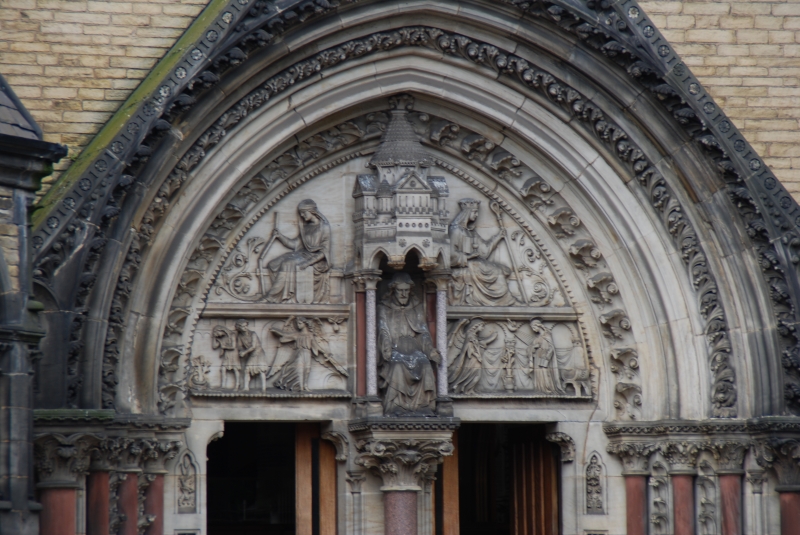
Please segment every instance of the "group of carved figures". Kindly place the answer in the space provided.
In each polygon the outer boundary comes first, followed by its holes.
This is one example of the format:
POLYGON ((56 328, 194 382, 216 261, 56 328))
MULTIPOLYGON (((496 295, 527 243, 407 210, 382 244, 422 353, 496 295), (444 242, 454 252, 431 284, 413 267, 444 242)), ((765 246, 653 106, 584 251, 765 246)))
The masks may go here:
POLYGON ((309 377, 312 366, 312 360, 344 377, 348 375, 346 370, 331 353, 328 341, 323 332, 320 318, 289 317, 280 328, 272 327, 269 332, 277 337, 280 343, 290 345, 292 349, 292 356, 284 362, 276 362, 275 356, 268 358, 259 338, 255 332, 248 329, 248 322, 242 319, 235 322, 235 331, 219 324, 212 329, 212 347, 219 351, 221 361, 220 376, 220 388, 225 390, 227 375, 232 372, 234 376, 234 384, 232 389, 248 391, 250 378, 260 375, 262 392, 267 389, 271 381, 273 387, 284 390, 295 391, 309 391, 309 377))
MULTIPOLYGON (((476 228, 481 201, 466 198, 459 201, 460 210, 449 225, 451 280, 449 291, 449 305, 489 306, 546 305, 553 294, 546 280, 533 272, 529 267, 518 265, 498 207, 493 205, 500 229, 498 233, 487 239, 482 238, 476 228), (511 267, 490 259, 503 240, 507 245, 511 267), (526 291, 523 279, 528 280, 530 289, 526 291), (512 291, 511 280, 516 281, 516 288, 512 291)), ((222 288, 237 297, 242 297, 240 278, 250 278, 250 274, 242 269, 250 263, 249 254, 257 255, 256 270, 260 290, 253 297, 269 303, 298 303, 298 293, 303 290, 298 285, 298 275, 310 268, 313 282, 313 296, 310 303, 326 303, 330 300, 331 242, 331 226, 314 201, 307 198, 298 204, 299 228, 297 237, 289 238, 279 231, 276 218, 271 237, 267 240, 257 237, 246 258, 234 261, 224 269, 222 288), (276 241, 290 250, 268 261, 264 260, 276 241), (242 271, 232 276, 226 273, 240 264, 242 271)))

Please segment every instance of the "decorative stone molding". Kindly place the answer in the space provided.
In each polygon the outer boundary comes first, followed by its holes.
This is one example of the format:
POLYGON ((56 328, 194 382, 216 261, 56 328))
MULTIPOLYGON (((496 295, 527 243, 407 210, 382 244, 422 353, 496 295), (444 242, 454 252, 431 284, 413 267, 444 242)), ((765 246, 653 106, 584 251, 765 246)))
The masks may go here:
POLYGON ((575 442, 570 436, 562 432, 554 432, 546 435, 545 438, 549 441, 559 445, 561 452, 561 459, 562 463, 573 462, 575 458, 575 442))
POLYGON ((138 474, 137 491, 137 509, 138 513, 137 518, 137 529, 138 535, 144 535, 147 530, 156 518, 156 516, 151 514, 145 514, 144 510, 145 504, 146 490, 155 479, 156 475, 154 474, 138 474))
POLYGON ((604 471, 601 459, 599 453, 592 453, 586 466, 585 473, 586 514, 605 514, 604 495, 604 471))
POLYGON ((39 482, 38 488, 55 487, 78 487, 78 477, 89 470, 91 450, 99 439, 95 435, 83 434, 75 434, 67 436, 53 433, 36 437, 34 443, 34 465, 37 472, 39 482))
POLYGON ((448 440, 423 440, 412 439, 380 440, 373 439, 360 441, 355 445, 359 454, 354 463, 371 470, 383 480, 382 491, 419 491, 424 487, 427 474, 436 465, 442 462, 443 457, 452 455, 454 448, 452 442, 448 440))

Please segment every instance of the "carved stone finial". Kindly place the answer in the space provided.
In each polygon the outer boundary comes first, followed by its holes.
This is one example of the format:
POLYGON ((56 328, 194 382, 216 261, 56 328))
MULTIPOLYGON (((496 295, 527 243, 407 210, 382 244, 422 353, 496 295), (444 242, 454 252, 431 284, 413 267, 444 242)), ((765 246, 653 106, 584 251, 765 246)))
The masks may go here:
POLYGON ((648 462, 651 454, 659 450, 658 445, 654 443, 632 442, 616 442, 607 445, 607 452, 619 456, 623 464, 623 475, 649 475, 648 462))
POLYGON ((78 477, 89 469, 90 461, 90 452, 99 440, 96 436, 84 434, 75 434, 68 436, 55 433, 36 437, 34 444, 34 459, 39 481, 38 487, 76 487, 78 483, 78 477))
POLYGON ((554 432, 546 435, 545 438, 549 441, 558 444, 561 450, 561 459, 562 463, 573 462, 575 457, 575 444, 573 439, 565 433, 561 432, 554 432))
POLYGON ((397 439, 391 440, 370 439, 359 441, 356 445, 359 455, 356 460, 356 464, 370 469, 384 481, 381 490, 388 491, 417 491, 423 488, 425 483, 424 479, 433 466, 442 462, 443 457, 453 454, 454 448, 452 442, 448 440, 412 439, 397 439))

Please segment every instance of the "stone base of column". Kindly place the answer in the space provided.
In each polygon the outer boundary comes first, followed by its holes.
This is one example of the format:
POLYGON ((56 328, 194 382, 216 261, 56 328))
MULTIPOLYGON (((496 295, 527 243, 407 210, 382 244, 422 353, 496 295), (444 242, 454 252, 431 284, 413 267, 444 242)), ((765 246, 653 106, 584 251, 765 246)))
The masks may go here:
POLYGON ((440 397, 436 399, 436 412, 437 416, 442 417, 453 417, 453 402, 452 398, 448 397, 440 397))
POLYGON ((42 488, 41 493, 41 503, 43 508, 40 514, 40 534, 45 535, 76 535, 76 524, 77 492, 75 488, 42 488))
POLYGON ((780 493, 781 534, 782 535, 800 535, 800 492, 782 492, 778 489, 780 493))
POLYGON ((406 491, 384 491, 384 496, 385 535, 418 535, 417 491, 411 490, 406 491))

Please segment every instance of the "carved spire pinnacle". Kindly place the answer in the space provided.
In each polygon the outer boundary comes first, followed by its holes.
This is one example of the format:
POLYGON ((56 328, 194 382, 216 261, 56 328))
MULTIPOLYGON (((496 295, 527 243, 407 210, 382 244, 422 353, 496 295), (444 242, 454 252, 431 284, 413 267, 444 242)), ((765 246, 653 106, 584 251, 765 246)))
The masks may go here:
POLYGON ((423 148, 407 117, 408 111, 413 109, 413 98, 409 95, 399 95, 390 99, 391 113, 390 121, 382 137, 380 146, 370 161, 370 166, 375 168, 393 166, 431 167, 433 163, 431 156, 423 148))

